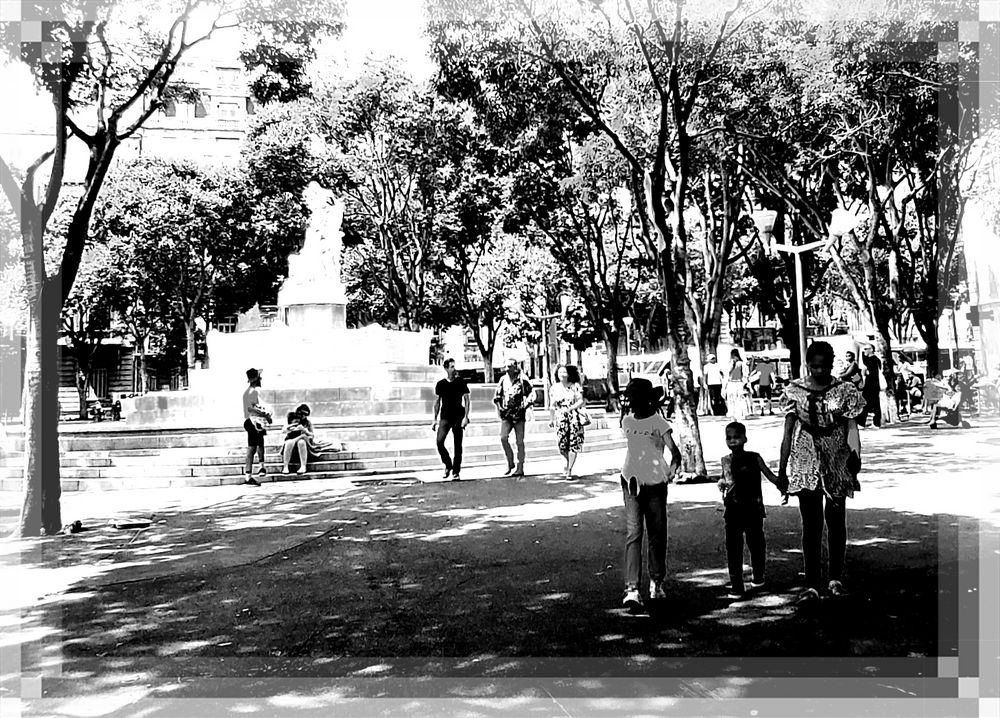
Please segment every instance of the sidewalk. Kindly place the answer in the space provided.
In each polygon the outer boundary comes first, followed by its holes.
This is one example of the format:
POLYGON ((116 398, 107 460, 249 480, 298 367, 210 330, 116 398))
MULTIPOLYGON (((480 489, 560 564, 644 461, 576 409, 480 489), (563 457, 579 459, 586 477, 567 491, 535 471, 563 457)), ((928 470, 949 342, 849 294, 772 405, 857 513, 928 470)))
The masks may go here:
MULTIPOLYGON (((960 545, 968 536, 1000 527, 1000 490, 987 472, 1000 456, 1000 420, 983 418, 972 431, 930 431, 913 423, 865 433, 864 490, 849 504, 848 599, 824 602, 818 614, 802 615, 791 603, 801 579, 797 507, 778 505, 778 493, 767 485, 769 585, 740 603, 725 600, 726 569, 718 491, 713 484, 674 485, 670 491, 669 598, 650 613, 633 617, 620 609, 623 524, 616 472, 621 452, 583 454, 578 482, 559 478, 560 459, 531 463, 526 481, 501 478, 486 468, 463 472, 463 482, 440 482, 440 471, 405 474, 362 486, 338 480, 195 489, 186 492, 134 491, 64 497, 64 522, 81 519, 88 532, 39 540, 2 542, 5 581, 5 633, 2 645, 23 644, 20 672, 63 677, 46 679, 46 709, 59 716, 83 696, 132 696, 90 715, 135 715, 140 700, 151 715, 169 714, 170 699, 216 697, 219 685, 233 697, 279 689, 267 679, 309 678, 335 682, 339 698, 415 694, 418 676, 433 676, 432 694, 457 677, 497 680, 529 675, 603 678, 675 675, 684 661, 699 660, 687 675, 799 675, 804 655, 837 658, 816 675, 861 676, 881 659, 901 660, 886 684, 917 691, 905 679, 935 672, 938 658, 958 653, 957 624, 944 613, 958 595, 960 545), (146 516, 149 528, 124 531, 105 525, 117 515, 146 516)), ((776 463, 780 424, 760 420, 750 424, 750 447, 776 463)), ((706 422, 706 459, 717 464, 716 437, 722 422, 706 422)), ((315 696, 320 684, 296 684, 292 694, 315 696)))

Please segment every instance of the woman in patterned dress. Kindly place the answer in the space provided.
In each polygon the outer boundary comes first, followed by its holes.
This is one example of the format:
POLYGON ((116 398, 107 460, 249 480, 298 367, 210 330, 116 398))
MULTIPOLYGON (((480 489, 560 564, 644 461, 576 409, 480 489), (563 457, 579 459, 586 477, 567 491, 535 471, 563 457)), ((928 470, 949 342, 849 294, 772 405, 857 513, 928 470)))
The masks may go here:
POLYGON ((821 560, 824 516, 828 530, 829 561, 828 592, 834 596, 846 595, 842 580, 846 550, 846 500, 861 488, 856 479, 860 466, 860 441, 856 419, 865 409, 865 400, 853 384, 833 377, 834 351, 827 342, 814 342, 806 351, 807 377, 794 380, 786 386, 782 399, 785 421, 779 468, 779 488, 787 487, 787 494, 798 496, 802 526, 802 547, 807 587, 800 597, 800 603, 818 599, 821 582, 821 560))
POLYGON ((550 425, 556 428, 558 448, 565 461, 564 478, 572 480, 572 471, 578 454, 582 449, 584 438, 584 429, 582 412, 585 401, 580 383, 571 381, 570 372, 566 366, 561 365, 556 368, 556 381, 550 389, 549 394, 550 425))
POLYGON ((730 362, 725 387, 725 397, 729 413, 736 421, 742 421, 746 418, 749 408, 749 404, 746 391, 747 377, 747 370, 738 349, 732 348, 730 362))

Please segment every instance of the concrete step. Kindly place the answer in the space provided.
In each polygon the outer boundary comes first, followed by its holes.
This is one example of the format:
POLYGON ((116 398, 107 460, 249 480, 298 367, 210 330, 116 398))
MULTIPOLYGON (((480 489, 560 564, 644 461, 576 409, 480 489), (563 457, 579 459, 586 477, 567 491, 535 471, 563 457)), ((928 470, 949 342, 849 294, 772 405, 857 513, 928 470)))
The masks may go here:
MULTIPOLYGON (((85 451, 142 451, 161 452, 166 449, 182 448, 195 450, 200 448, 245 445, 245 431, 237 424, 225 428, 159 427, 134 427, 124 424, 103 422, 96 424, 72 425, 61 429, 60 448, 63 455, 85 451)), ((345 442, 374 441, 422 440, 430 434, 431 412, 406 415, 390 416, 360 416, 313 422, 320 438, 345 442)), ((496 435, 499 431, 499 422, 494 412, 473 412, 470 425, 466 428, 466 437, 496 435)), ((618 426, 618 417, 601 411, 591 411, 593 422, 589 430, 618 426)), ((549 431, 547 417, 543 412, 535 410, 535 420, 526 424, 527 435, 549 431)), ((18 452, 24 450, 20 425, 7 428, 11 451, 18 452)), ((279 426, 269 431, 265 442, 273 445, 278 441, 279 426)))
MULTIPOLYGON (((165 471, 171 474, 181 469, 242 464, 245 456, 245 446, 231 446, 192 450, 183 448, 73 452, 62 457, 61 466, 68 477, 78 470, 105 469, 99 474, 79 474, 88 478, 113 477, 118 471, 135 472, 138 467, 147 472, 165 471)), ((413 460, 428 456, 436 460, 437 454, 433 436, 428 432, 419 439, 389 441, 361 442, 347 447, 344 451, 323 453, 318 461, 361 461, 385 459, 413 460)), ((463 444, 465 453, 497 450, 499 443, 496 434, 467 438, 463 444)), ((0 459, 0 478, 15 478, 20 476, 23 469, 23 455, 9 455, 0 459)), ((552 447, 555 443, 554 433, 525 434, 526 447, 552 447)), ((600 429, 587 432, 587 443, 612 441, 621 437, 617 429, 600 429)), ((266 447, 265 455, 268 461, 281 462, 281 446, 275 444, 266 447)))
MULTIPOLYGON (((242 483, 243 479, 241 462, 221 466, 178 467, 176 473, 160 467, 139 472, 121 467, 90 469, 71 468, 63 470, 61 477, 63 491, 76 491, 213 486, 242 483)), ((385 474, 432 469, 441 465, 439 458, 435 456, 323 461, 311 465, 307 476, 311 479, 346 478, 354 479, 385 474)), ((464 452, 463 463, 465 467, 492 465, 502 466, 506 460, 498 445, 494 450, 476 450, 464 452)), ((526 458, 552 458, 556 453, 555 446, 539 444, 526 447, 526 458)), ((624 447, 624 440, 591 441, 585 447, 585 451, 599 451, 620 450, 624 447)), ((21 490, 21 477, 0 477, 0 490, 12 491, 21 490)), ((280 463, 271 461, 267 465, 268 475, 265 480, 287 480, 299 478, 295 476, 285 477, 280 475, 280 463)))

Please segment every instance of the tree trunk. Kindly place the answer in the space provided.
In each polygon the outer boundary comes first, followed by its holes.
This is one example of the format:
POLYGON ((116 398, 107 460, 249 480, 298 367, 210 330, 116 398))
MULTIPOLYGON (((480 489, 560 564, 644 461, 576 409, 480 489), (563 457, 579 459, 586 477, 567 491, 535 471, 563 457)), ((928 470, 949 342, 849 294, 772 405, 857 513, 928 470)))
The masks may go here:
POLYGON ((481 352, 484 370, 484 381, 490 384, 493 380, 494 371, 493 366, 493 349, 488 349, 481 352))
POLYGON ((39 295, 30 299, 25 368, 24 421, 24 455, 25 459, 23 481, 24 497, 19 522, 20 536, 54 535, 62 529, 60 502, 61 493, 58 430, 58 388, 59 382, 58 349, 61 303, 61 288, 58 282, 49 279, 44 281, 39 295))
POLYGON ((195 323, 193 318, 189 320, 185 320, 186 343, 187 361, 187 368, 190 370, 195 368, 196 358, 195 323))
POLYGON ((147 364, 146 343, 145 339, 141 339, 138 343, 138 364, 139 382, 138 386, 140 394, 144 395, 148 391, 147 382, 147 364))
POLYGON ((800 354, 797 308, 793 304, 780 318, 779 336, 789 352, 790 370, 793 378, 800 378, 802 361, 800 354))
POLYGON ((659 275, 661 294, 667 314, 668 326, 668 347, 671 353, 671 384, 675 399, 675 414, 678 422, 677 443, 682 457, 681 472, 686 480, 704 480, 708 477, 697 415, 697 405, 693 394, 694 384, 687 347, 687 325, 683 310, 684 301, 682 297, 677 297, 678 289, 672 282, 673 272, 664 269, 663 264, 672 261, 670 254, 665 252, 660 255, 660 268, 659 275))
POLYGON ((926 346, 926 379, 932 378, 940 372, 939 352, 939 335, 936 322, 924 322, 915 317, 915 323, 919 334, 926 346))
POLYGON ((87 408, 87 404, 89 381, 89 373, 83 366, 78 363, 75 380, 79 401, 78 416, 80 420, 86 420, 88 417, 87 408))
POLYGON ((604 337, 607 359, 607 371, 606 375, 609 392, 605 410, 613 412, 618 412, 620 407, 619 400, 619 396, 621 389, 618 379, 618 344, 620 336, 618 332, 610 332, 604 337))

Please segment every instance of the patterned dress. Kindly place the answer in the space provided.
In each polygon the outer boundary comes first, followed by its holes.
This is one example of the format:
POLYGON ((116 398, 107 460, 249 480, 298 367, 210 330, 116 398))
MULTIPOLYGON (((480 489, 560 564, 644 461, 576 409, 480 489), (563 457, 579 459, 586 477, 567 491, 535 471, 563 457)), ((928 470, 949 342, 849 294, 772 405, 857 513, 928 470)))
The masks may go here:
POLYGON ((583 398, 582 389, 579 384, 571 384, 566 388, 560 383, 555 383, 550 390, 550 405, 555 411, 555 424, 558 446, 561 453, 578 453, 582 448, 584 440, 584 430, 580 410, 564 411, 579 402, 583 398))
POLYGON ((797 379, 786 385, 782 399, 782 410, 785 415, 793 414, 798 420, 794 425, 788 471, 789 493, 820 489, 832 497, 851 497, 857 488, 855 475, 848 470, 848 460, 851 453, 847 443, 847 420, 858 417, 865 409, 865 400, 853 384, 837 379, 822 389, 809 388, 802 379, 797 379))

